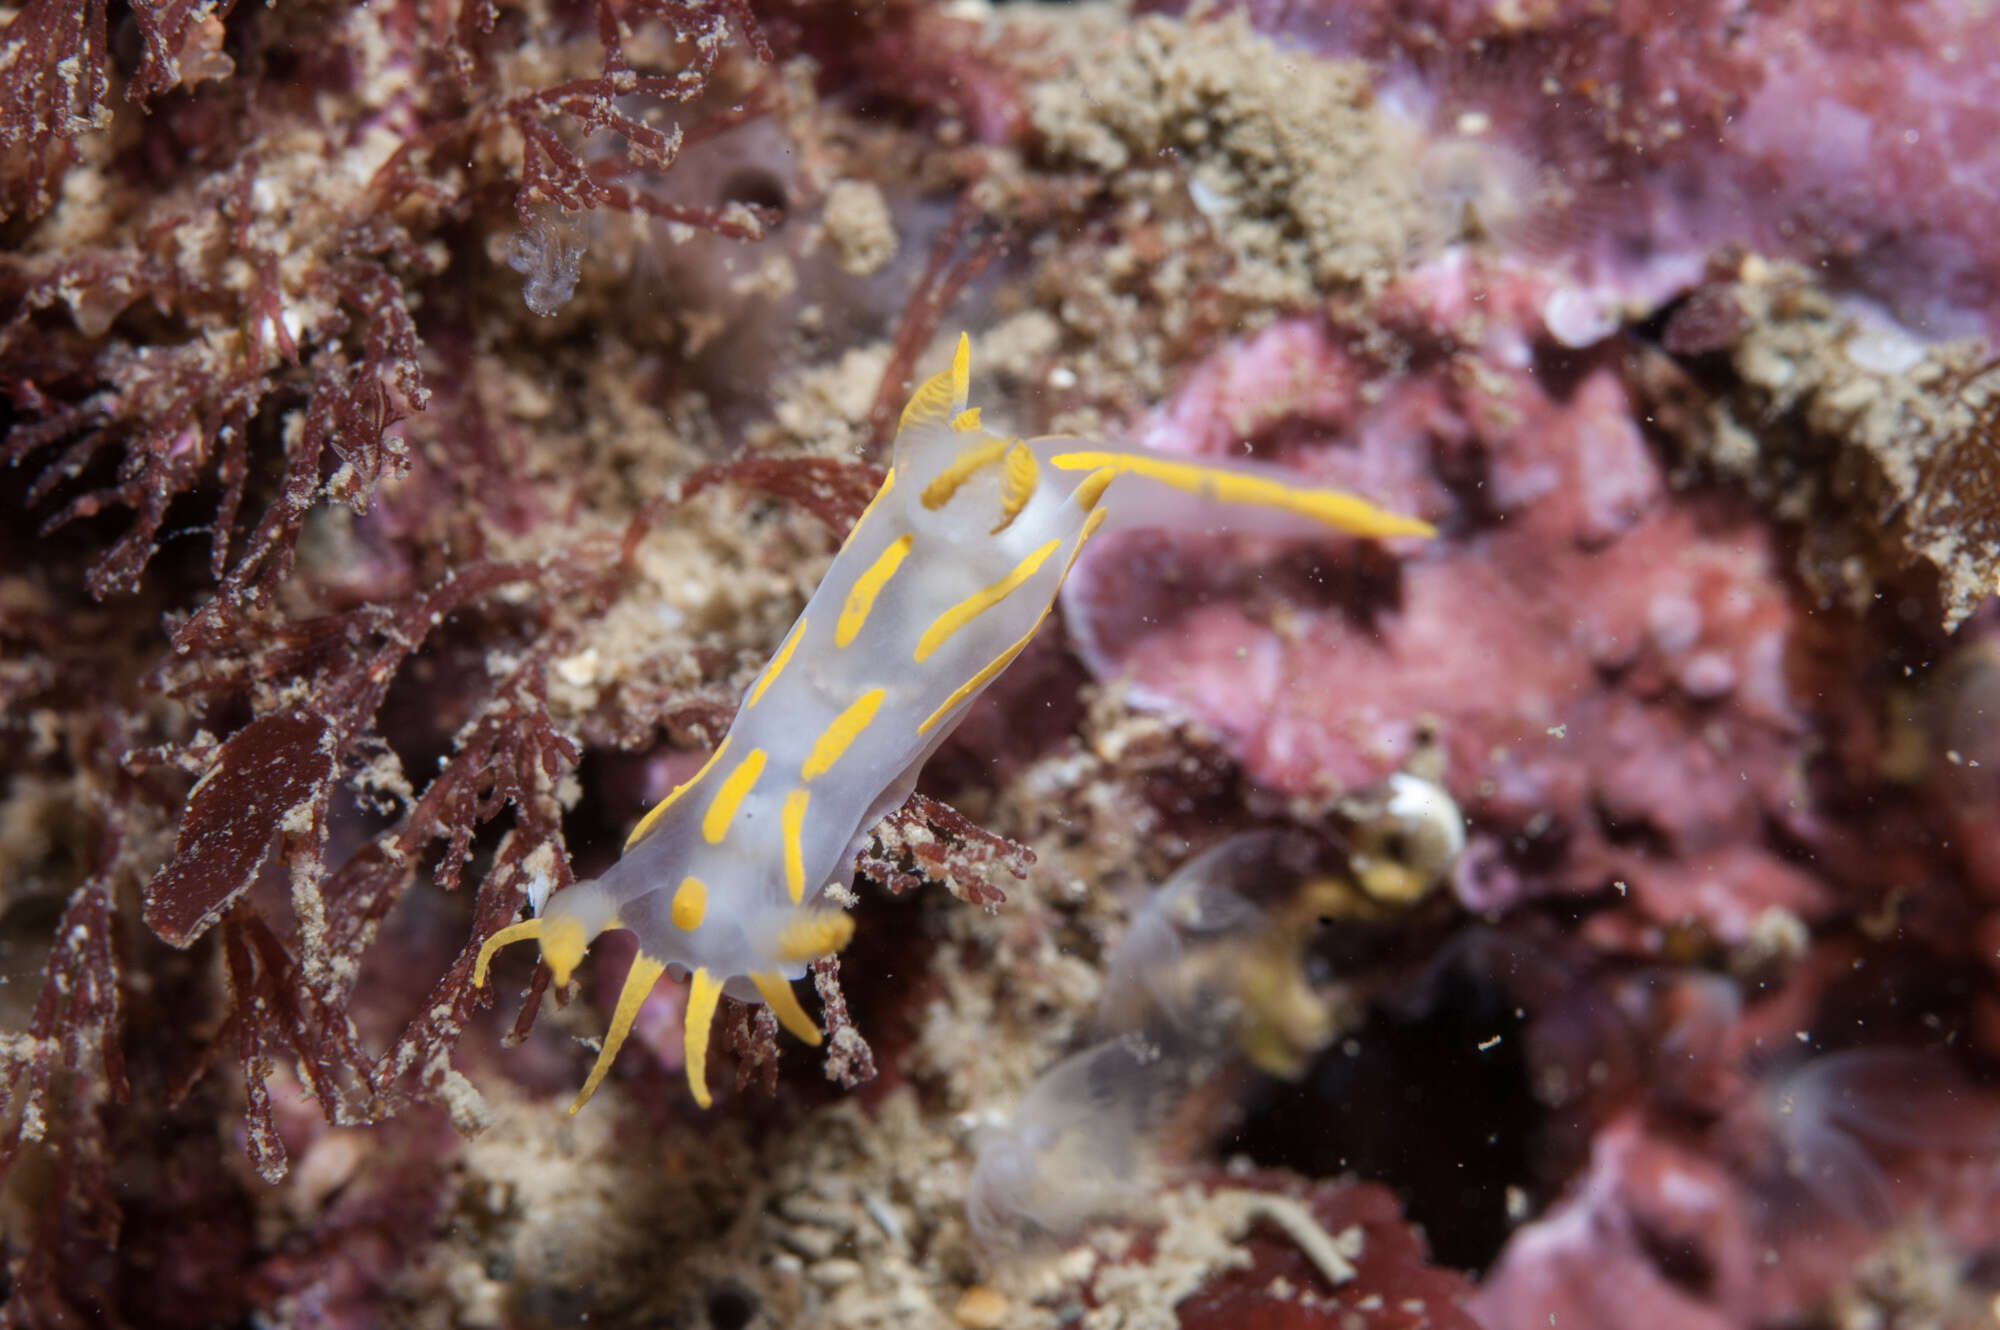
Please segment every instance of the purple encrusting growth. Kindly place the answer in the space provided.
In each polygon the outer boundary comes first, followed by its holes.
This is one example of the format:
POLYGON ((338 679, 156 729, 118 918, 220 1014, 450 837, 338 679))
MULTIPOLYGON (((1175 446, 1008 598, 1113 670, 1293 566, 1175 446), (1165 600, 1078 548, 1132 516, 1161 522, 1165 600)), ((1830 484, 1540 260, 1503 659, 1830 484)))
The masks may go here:
POLYGON ((1991 816, 1999 388, 1989 346, 2000 298, 1998 31, 1978 3, 1266 3, 1179 19, 1098 9, 784 0, 392 0, 364 7, 25 0, 0 44, 0 1320, 25 1326, 747 1324, 1176 1322, 1190 1330, 1584 1325, 1987 1324, 2000 1231, 1990 1167, 2000 1009, 2000 841, 1991 816), (1354 547, 1127 537, 1086 557, 1054 621, 973 708, 905 807, 861 837, 854 947, 813 970, 830 1086, 753 1011, 723 1002, 710 1115, 685 1108, 679 991, 656 994, 592 1114, 563 1118, 613 994, 588 989, 552 1012, 546 975, 503 957, 495 981, 530 995, 512 1030, 472 987, 469 949, 538 892, 602 874, 647 806, 694 772, 880 482, 899 408, 962 325, 1010 425, 1203 458, 1254 458, 1439 521, 1440 537, 1406 559, 1354 547), (1407 766, 1457 795, 1471 822, 1446 898, 1296 930, 1281 967, 1310 1034, 1293 1065, 1225 1044, 1165 1125, 1182 1166, 1143 1200, 1152 1219, 1022 1270, 989 1260, 963 1219, 975 1124, 1062 1058, 1104 991, 1137 992, 1112 943, 1188 847, 1277 825, 1365 877, 1367 788, 1407 766), (1274 1223, 1231 1226, 1220 1197, 1275 1191, 1357 1250, 1354 1279, 1330 1286, 1274 1223))

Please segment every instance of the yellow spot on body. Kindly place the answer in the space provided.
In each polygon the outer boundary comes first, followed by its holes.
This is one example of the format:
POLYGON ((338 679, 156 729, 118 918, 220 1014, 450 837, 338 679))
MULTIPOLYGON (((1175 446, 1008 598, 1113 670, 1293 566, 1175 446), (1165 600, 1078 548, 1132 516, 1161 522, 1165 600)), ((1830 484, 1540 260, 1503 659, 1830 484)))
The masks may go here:
POLYGON ((628 836, 624 848, 628 850, 644 838, 683 794, 701 781, 722 758, 729 745, 731 736, 726 735, 695 775, 675 789, 643 817, 628 836))
POLYGON ((835 645, 842 648, 850 644, 864 624, 878 595, 899 567, 910 549, 913 538, 910 534, 905 534, 889 545, 859 577, 847 597, 836 625, 835 645))
POLYGON ((1336 529, 1372 538, 1435 535, 1435 528, 1422 520, 1387 511, 1354 495, 1330 489, 1295 486, 1270 478, 1186 462, 1114 452, 1079 452, 1054 455, 1050 460, 1058 469, 1096 471, 1102 468, 1143 476, 1175 489, 1216 503, 1269 508, 1299 515, 1336 529))
POLYGON ((684 878, 675 893, 671 904, 670 915, 673 924, 682 931, 691 932, 699 928, 705 916, 707 891, 704 883, 692 876, 684 878))
POLYGON ((711 1106, 712 1100, 706 1084, 706 1059, 710 1031, 722 988, 721 982, 712 977, 705 968, 697 968, 692 973, 687 1001, 684 1030, 684 1055, 689 1086, 697 1105, 706 1110, 711 1106))
POLYGON ((953 431, 962 433, 977 432, 981 429, 981 413, 979 408, 971 407, 960 412, 951 420, 950 427, 953 431))
POLYGON ((920 497, 925 508, 935 511, 949 501, 961 486, 979 471, 1002 460, 1012 445, 1008 440, 995 438, 969 449, 949 463, 923 491, 920 497))
MULTIPOLYGON (((1048 613, 1054 598, 1053 591, 1048 602, 1044 605, 1034 624, 1024 634, 957 689, 926 718, 916 732, 921 736, 934 728, 958 706, 986 686, 1015 659, 1034 637, 1048 613)), ((1101 525, 1107 514, 1104 508, 1096 508, 1086 519, 1057 582, 1058 590, 1074 564, 1085 542, 1101 525)))
POLYGON ((788 663, 807 625, 807 619, 802 614, 771 659, 750 693, 746 702, 746 708, 754 708, 766 691, 777 679, 788 663))
POLYGON ((478 953, 472 978, 472 985, 475 989, 484 985, 491 958, 497 950, 516 941, 539 938, 543 920, 536 918, 510 924, 498 930, 483 943, 478 953))
POLYGON ((608 1030, 597 1057, 581 1091, 568 1110, 573 1116, 592 1097, 602 1082, 627 1036, 645 999, 660 976, 664 973, 665 966, 642 953, 635 956, 624 983, 608 1030))
POLYGON ((800 1005, 789 981, 777 972, 752 973, 749 977, 777 1020, 784 1028, 810 1046, 817 1046, 822 1042, 821 1033, 800 1005))
POLYGON ((801 778, 808 781, 816 779, 830 770, 872 721, 886 694, 886 690, 878 688, 862 694, 831 722, 816 741, 801 767, 801 778))
POLYGON ((784 869, 788 893, 794 905, 801 902, 806 887, 803 861, 802 830, 810 799, 809 790, 798 788, 788 792, 782 807, 781 818, 784 869))
POLYGON ((721 784, 704 814, 701 827, 704 840, 711 845, 721 844, 741 803, 763 772, 767 756, 762 748, 752 749, 721 784))
POLYGON ((780 934, 776 944, 776 954, 781 961, 788 964, 804 962, 837 952, 843 948, 852 937, 854 923, 851 917, 837 910, 800 911, 780 934))
POLYGON ((1006 453, 1003 463, 1004 471, 1001 498, 1002 519, 989 530, 989 534, 997 534, 1012 523, 1032 497, 1038 485, 1038 465, 1031 450, 1025 444, 1017 443, 1006 453))
POLYGON ((922 663, 960 629, 984 612, 998 604, 1032 577, 1061 546, 1062 538, 1049 541, 1026 556, 1003 578, 980 590, 943 612, 923 633, 915 649, 913 658, 916 663, 922 663))
POLYGON ((1117 477, 1117 470, 1106 467, 1091 472, 1077 487, 1072 496, 1078 506, 1088 511, 1096 507, 1108 485, 1117 477))

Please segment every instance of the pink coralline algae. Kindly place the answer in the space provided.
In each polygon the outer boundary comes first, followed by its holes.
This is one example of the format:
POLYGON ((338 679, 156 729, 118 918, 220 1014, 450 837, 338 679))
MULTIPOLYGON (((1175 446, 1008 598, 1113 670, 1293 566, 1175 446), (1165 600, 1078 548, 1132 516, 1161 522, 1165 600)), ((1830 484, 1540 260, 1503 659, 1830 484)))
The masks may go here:
POLYGON ((1577 0, 1491 5, 1448 0, 1325 7, 1282 0, 1244 0, 1257 24, 1321 52, 1364 55, 1385 64, 1384 94, 1434 133, 1430 171, 1536 265, 1573 283, 1572 329, 1609 332, 1624 314, 1651 308, 1694 283, 1708 254, 1731 245, 1800 258, 1930 337, 1999 332, 2000 250, 1988 221, 2000 201, 2000 38, 1981 4, 1944 0, 1853 6, 1794 0, 1765 4, 1712 0, 1677 7, 1670 22, 1640 0, 1577 0))
MULTIPOLYGON (((1242 448, 1292 459, 1337 483, 1385 494, 1438 520, 1449 535, 1396 568, 1373 567, 1359 554, 1310 565, 1283 551, 1261 561, 1217 557, 1134 539, 1085 561, 1065 602, 1086 659, 1102 677, 1120 679, 1134 702, 1189 713, 1218 730, 1258 783, 1294 794, 1341 792, 1384 778, 1429 743, 1447 753, 1448 783, 1482 832, 1459 886, 1468 906, 1495 910, 1521 897, 1511 860, 1540 860, 1539 889, 1593 890, 1622 877, 1659 923, 1698 917, 1731 942, 1770 904, 1810 914, 1825 906, 1810 881, 1770 857, 1742 850, 1768 819, 1810 824, 1798 797, 1810 705, 1786 675, 1793 623, 1771 535, 1751 512, 1721 500, 1673 496, 1612 357, 1583 355, 1537 367, 1526 339, 1503 322, 1518 284, 1457 270, 1442 279, 1475 291, 1450 297, 1492 321, 1484 345, 1380 377, 1319 324, 1281 323, 1204 364, 1140 432, 1157 448, 1211 455, 1242 448)), ((1426 328, 1440 340, 1467 326, 1426 328)))

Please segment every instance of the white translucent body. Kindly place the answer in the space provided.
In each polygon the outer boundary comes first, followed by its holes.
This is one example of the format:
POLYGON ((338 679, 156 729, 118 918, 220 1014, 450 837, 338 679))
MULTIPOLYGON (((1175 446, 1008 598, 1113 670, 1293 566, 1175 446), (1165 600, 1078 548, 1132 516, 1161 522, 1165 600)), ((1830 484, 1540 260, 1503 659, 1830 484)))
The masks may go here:
POLYGON ((977 697, 1032 639, 1085 540, 1098 528, 1163 524, 1219 529, 1241 519, 1262 533, 1425 535, 1431 528, 1339 492, 1296 485, 1286 472, 1244 464, 1209 465, 1059 438, 1020 441, 992 436, 966 406, 970 350, 962 337, 951 369, 921 386, 903 415, 890 475, 745 701, 708 765, 639 823, 621 860, 600 878, 548 897, 535 918, 488 937, 474 969, 477 983, 497 946, 534 936, 557 979, 565 982, 595 937, 609 927, 631 930, 639 945, 599 1057, 573 1112, 599 1085, 653 983, 664 972, 691 976, 683 1045, 691 1091, 705 1107, 707 1037, 720 993, 769 1004, 784 1027, 811 1043, 819 1034, 787 985, 811 959, 840 949, 852 931, 849 919, 819 902, 828 883, 848 877, 860 838, 907 798, 923 765, 977 697))
MULTIPOLYGON (((906 800, 922 767, 986 684, 964 691, 967 683, 1026 644, 1048 611, 1081 542, 1098 526, 1179 525, 1217 531, 1238 524, 1261 533, 1325 534, 1330 527, 1375 535, 1420 534, 1429 528, 1336 493, 1295 485, 1287 472, 1248 464, 1178 466, 1205 473, 1200 493, 1153 477, 1151 454, 1065 438, 1028 439, 1037 481, 1025 504, 1008 519, 1000 464, 974 471, 934 508, 925 491, 968 453, 1001 440, 966 421, 962 384, 941 410, 921 411, 921 391, 898 434, 891 478, 848 538, 800 618, 784 669, 735 716, 724 760, 709 765, 600 880, 553 896, 544 917, 575 917, 592 937, 613 920, 637 934, 641 952, 663 964, 737 978, 761 972, 801 973, 777 942, 797 910, 785 882, 780 814, 787 793, 807 786, 811 798, 801 837, 805 906, 830 882, 851 875, 853 853, 868 829, 906 800), (884 694, 873 719, 825 774, 806 782, 800 769, 821 734, 858 697, 877 688, 884 694), (754 749, 765 754, 764 773, 739 806, 720 844, 706 841, 702 815, 736 763, 754 749), (1038 554, 1036 570, 918 661, 918 643, 943 614, 1006 578, 1038 554), (849 641, 837 640, 842 611, 855 588, 888 548, 907 536, 908 552, 849 641), (1246 502, 1222 504, 1215 488, 1237 477, 1285 491, 1283 503, 1336 505, 1338 518, 1246 502), (707 886, 706 915, 692 931, 674 926, 669 905, 679 884, 691 876, 707 886), (1103 461, 1131 458, 1133 470, 1103 461)), ((731 984, 730 994, 755 999, 745 985, 731 984)))

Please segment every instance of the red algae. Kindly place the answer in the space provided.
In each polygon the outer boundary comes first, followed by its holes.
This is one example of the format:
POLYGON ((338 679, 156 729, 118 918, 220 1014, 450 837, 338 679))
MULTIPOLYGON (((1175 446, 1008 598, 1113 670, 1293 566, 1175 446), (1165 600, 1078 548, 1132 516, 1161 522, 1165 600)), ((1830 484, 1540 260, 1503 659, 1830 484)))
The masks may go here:
POLYGON ((1296 1246, 1260 1228, 1247 1242, 1251 1264, 1218 1277, 1176 1309, 1180 1330, 1216 1330, 1237 1326, 1260 1330, 1315 1330, 1319 1327, 1352 1327, 1356 1330, 1476 1330, 1479 1324, 1466 1308, 1473 1292, 1470 1283, 1456 1273, 1430 1266, 1422 1237, 1408 1226, 1388 1190, 1369 1184, 1320 1184, 1304 1198, 1313 1219, 1329 1234, 1354 1234, 1353 1279, 1329 1290, 1296 1246))

